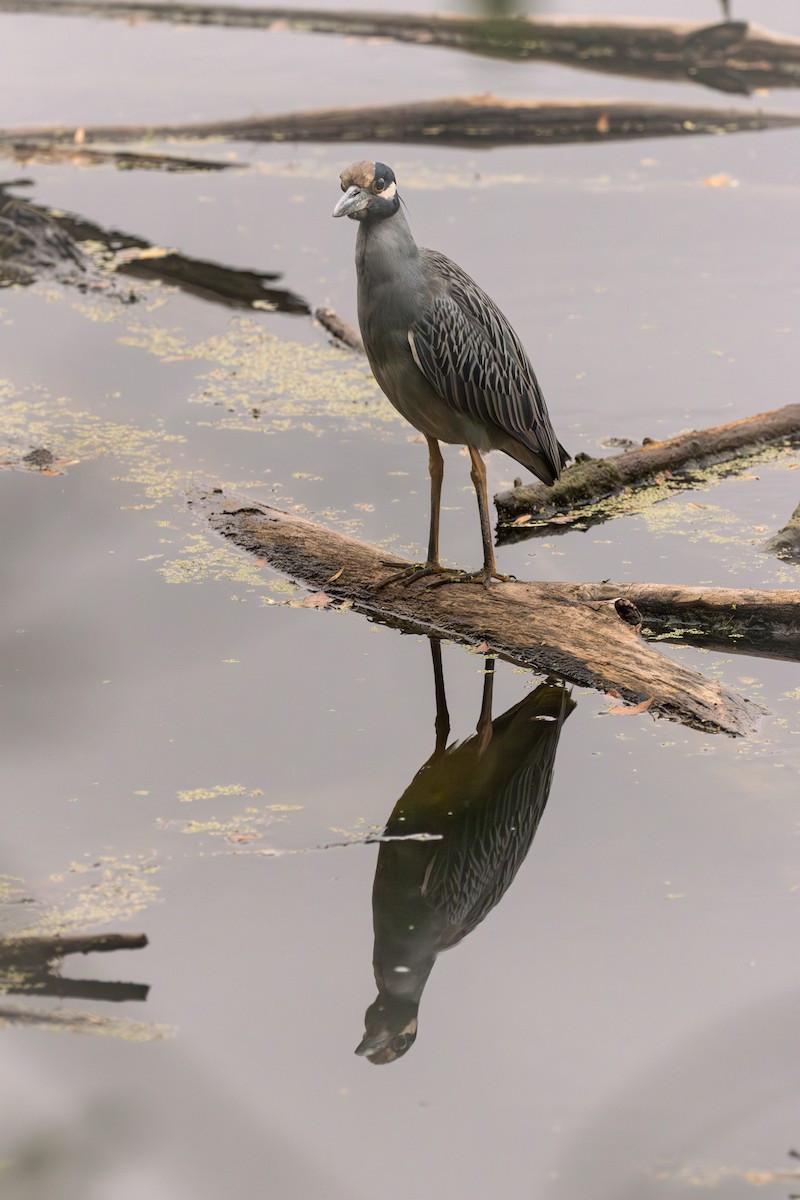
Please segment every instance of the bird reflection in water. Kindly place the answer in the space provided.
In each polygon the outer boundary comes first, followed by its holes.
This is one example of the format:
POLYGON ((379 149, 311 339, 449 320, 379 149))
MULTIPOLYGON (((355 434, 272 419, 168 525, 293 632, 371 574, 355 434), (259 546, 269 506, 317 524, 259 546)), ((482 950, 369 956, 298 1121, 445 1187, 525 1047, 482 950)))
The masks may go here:
POLYGON ((530 848, 548 799, 561 727, 576 704, 562 685, 546 681, 502 715, 491 720, 495 660, 487 657, 481 709, 475 734, 464 742, 447 746, 450 724, 445 693, 440 642, 431 640, 436 696, 436 747, 396 804, 380 845, 373 889, 374 971, 379 994, 365 1014, 366 1034, 355 1052, 377 1064, 389 1063, 405 1054, 416 1039, 420 998, 439 952, 457 944, 478 925, 505 894, 530 848))

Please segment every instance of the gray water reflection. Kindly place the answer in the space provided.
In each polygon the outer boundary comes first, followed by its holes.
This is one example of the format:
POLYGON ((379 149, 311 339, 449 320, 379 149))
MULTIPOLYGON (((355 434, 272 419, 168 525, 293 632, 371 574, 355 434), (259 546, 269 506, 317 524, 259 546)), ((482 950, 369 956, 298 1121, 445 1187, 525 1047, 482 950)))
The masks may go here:
POLYGON ((378 996, 366 1012, 366 1032, 356 1052, 378 1065, 393 1062, 407 1052, 416 1040, 421 997, 438 955, 470 934, 502 899, 529 851, 549 797, 556 752, 563 722, 576 705, 562 685, 545 682, 500 716, 492 718, 494 658, 486 659, 481 708, 475 735, 460 744, 447 745, 450 729, 440 643, 431 639, 436 705, 436 747, 396 804, 386 826, 378 855, 372 901, 375 938, 373 960, 378 996))

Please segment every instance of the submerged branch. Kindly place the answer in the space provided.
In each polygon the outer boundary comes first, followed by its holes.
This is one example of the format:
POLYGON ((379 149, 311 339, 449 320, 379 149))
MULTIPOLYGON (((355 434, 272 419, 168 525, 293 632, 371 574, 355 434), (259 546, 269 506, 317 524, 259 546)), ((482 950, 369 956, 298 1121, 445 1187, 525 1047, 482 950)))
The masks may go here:
POLYGON ((797 506, 786 525, 781 530, 765 543, 764 550, 775 554, 779 557, 791 561, 800 562, 800 505, 797 506))
MULTIPOLYGON (((647 441, 641 446, 610 458, 583 458, 566 469, 554 486, 539 483, 521 485, 495 496, 501 535, 525 536, 552 531, 547 522, 569 513, 579 520, 585 508, 631 489, 667 481, 676 491, 692 486, 691 469, 703 465, 715 464, 757 452, 766 445, 800 438, 800 403, 701 431, 692 431, 664 441, 647 441), (532 523, 515 524, 528 516, 532 523)), ((604 519, 613 513, 589 515, 590 522, 604 519)))
POLYGON ((722 91, 746 94, 758 88, 797 87, 800 83, 800 41, 774 33, 742 20, 709 25, 695 22, 600 20, 576 17, 496 17, 432 14, 336 11, 307 8, 132 2, 107 3, 102 0, 0 0, 0 12, 13 12, 254 29, 274 29, 370 39, 380 38, 417 46, 431 46, 514 61, 543 61, 606 74, 698 83, 722 91))
POLYGON ((25 142, 20 144, 0 144, 0 156, 7 157, 24 166, 40 163, 56 163, 67 162, 73 166, 95 166, 111 164, 122 170, 160 170, 172 173, 210 173, 236 169, 241 170, 246 169, 246 164, 235 162, 220 162, 216 160, 169 155, 155 152, 131 152, 90 148, 77 144, 71 146, 46 143, 25 142))
MULTIPOLYGON (((487 589, 469 584, 433 588, 392 586, 376 592, 370 589, 396 565, 399 569, 407 564, 340 533, 270 507, 227 496, 217 489, 191 497, 190 504, 219 532, 241 548, 268 561, 273 568, 324 592, 323 607, 334 600, 351 600, 356 610, 376 621, 418 633, 434 634, 470 645, 483 643, 506 660, 583 685, 614 693, 635 704, 649 701, 652 712, 706 731, 745 734, 753 729, 762 710, 736 693, 656 651, 638 633, 640 618, 633 604, 624 598, 625 585, 608 584, 609 596, 596 597, 572 584, 508 583, 487 589)), ((681 597, 697 597, 698 589, 659 588, 681 623, 696 625, 700 620, 735 639, 740 606, 748 619, 774 611, 780 629, 790 624, 800 630, 800 592, 753 593, 725 589, 701 592, 707 610, 694 601, 681 613, 681 597)))
POLYGON ((800 126, 799 114, 620 101, 511 101, 488 95, 480 95, 394 105, 312 110, 299 113, 197 123, 153 125, 60 126, 0 130, 0 145, 48 144, 65 145, 80 139, 80 144, 209 139, 223 139, 253 142, 333 142, 372 141, 418 144, 434 142, 452 146, 488 147, 511 144, 546 144, 624 140, 665 136, 730 133, 800 126))

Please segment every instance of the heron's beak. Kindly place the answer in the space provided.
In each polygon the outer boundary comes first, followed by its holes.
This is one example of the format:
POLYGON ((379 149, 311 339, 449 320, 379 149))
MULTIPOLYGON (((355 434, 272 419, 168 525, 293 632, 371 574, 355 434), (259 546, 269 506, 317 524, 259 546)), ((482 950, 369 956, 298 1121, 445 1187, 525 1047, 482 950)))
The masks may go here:
POLYGON ((365 189, 353 184, 339 201, 335 207, 332 214, 335 218, 354 215, 366 207, 370 199, 370 193, 365 189))
POLYGON ((355 1055, 367 1057, 373 1054, 377 1051, 384 1050, 391 1038, 391 1033, 382 1030, 377 1033, 367 1033, 355 1051, 355 1055))

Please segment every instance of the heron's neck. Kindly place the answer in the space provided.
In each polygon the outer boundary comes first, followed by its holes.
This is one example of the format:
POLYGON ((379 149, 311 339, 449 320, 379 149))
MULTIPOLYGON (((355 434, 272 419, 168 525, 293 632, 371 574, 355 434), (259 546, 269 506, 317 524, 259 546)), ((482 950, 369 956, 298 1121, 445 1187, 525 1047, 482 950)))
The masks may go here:
POLYGON ((376 283, 397 278, 398 269, 406 262, 416 262, 419 258, 419 251, 401 207, 393 216, 380 220, 360 222, 356 245, 356 263, 359 275, 368 271, 370 280, 376 283))

